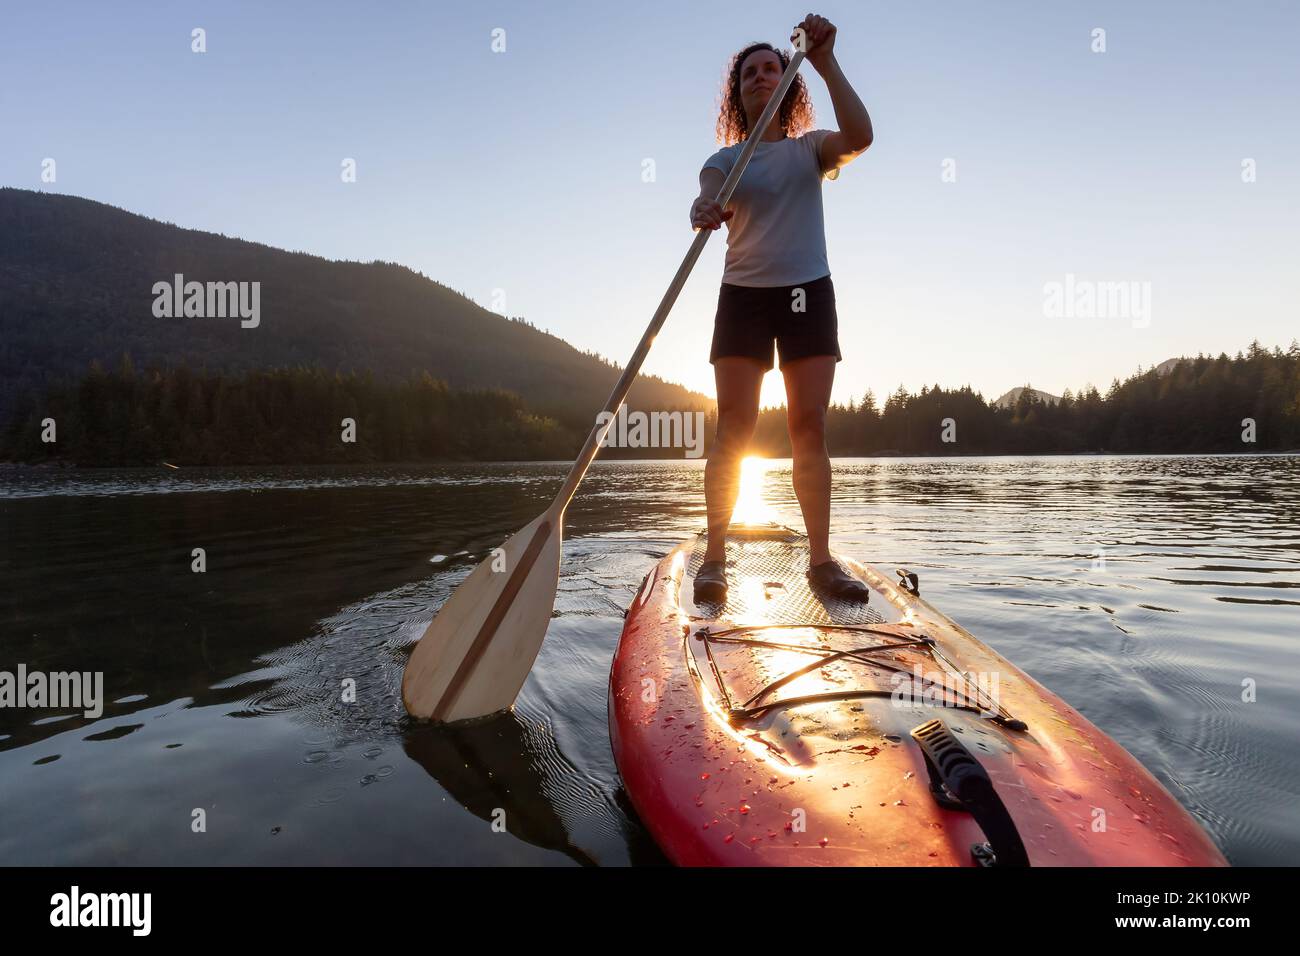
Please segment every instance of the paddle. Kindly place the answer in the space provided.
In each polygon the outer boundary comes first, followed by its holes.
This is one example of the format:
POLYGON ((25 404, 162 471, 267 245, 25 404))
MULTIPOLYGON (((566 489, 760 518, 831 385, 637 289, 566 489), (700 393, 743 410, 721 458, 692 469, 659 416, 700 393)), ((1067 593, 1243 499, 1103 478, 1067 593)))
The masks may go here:
MULTIPOLYGON (((526 679, 547 632, 558 583, 563 516, 665 320, 713 230, 700 229, 632 357, 615 386, 603 411, 556 497, 546 511, 487 557, 455 590, 430 623, 405 667, 401 693, 407 710, 414 717, 449 722, 484 716, 510 707, 526 679)), ((796 51, 715 200, 725 208, 763 133, 771 123, 804 58, 802 34, 796 38, 796 51)))

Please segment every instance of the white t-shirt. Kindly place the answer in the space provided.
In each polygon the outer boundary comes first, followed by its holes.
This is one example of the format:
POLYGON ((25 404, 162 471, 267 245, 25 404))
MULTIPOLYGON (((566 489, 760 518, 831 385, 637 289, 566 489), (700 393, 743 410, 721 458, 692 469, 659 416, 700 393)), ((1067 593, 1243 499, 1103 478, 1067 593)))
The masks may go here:
MULTIPOLYGON (((758 144, 727 207, 735 212, 727 224, 727 247, 723 283, 754 287, 788 286, 811 281, 830 275, 826 252, 821 187, 823 176, 820 159, 820 146, 830 130, 818 129, 796 137, 758 144)), ((745 144, 741 142, 719 150, 703 164, 729 173, 745 144)), ((826 178, 835 179, 839 170, 833 170, 826 178)))

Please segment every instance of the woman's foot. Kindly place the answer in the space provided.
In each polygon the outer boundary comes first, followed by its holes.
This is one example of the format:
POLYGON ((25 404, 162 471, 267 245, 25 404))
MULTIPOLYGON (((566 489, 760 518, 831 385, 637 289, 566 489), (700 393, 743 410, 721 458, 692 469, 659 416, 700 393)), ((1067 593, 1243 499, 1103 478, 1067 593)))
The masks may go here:
POLYGON ((807 573, 807 577, 814 588, 829 595, 840 599, 865 603, 869 600, 870 589, 859 580, 849 574, 833 559, 810 567, 807 573))
POLYGON ((726 601, 727 589, 727 584, 725 572, 725 561, 719 560, 706 560, 702 564, 694 579, 694 600, 696 604, 707 603, 721 604, 726 601))

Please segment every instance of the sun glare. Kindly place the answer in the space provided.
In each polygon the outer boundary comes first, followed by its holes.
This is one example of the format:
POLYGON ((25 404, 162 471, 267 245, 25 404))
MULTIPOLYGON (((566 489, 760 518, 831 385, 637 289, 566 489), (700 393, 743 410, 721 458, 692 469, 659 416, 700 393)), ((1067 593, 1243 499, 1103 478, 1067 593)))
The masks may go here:
POLYGON ((732 523, 754 525, 772 523, 776 521, 775 511, 764 501, 764 493, 765 478, 770 464, 767 459, 754 456, 747 456, 742 460, 740 484, 737 503, 732 516, 732 523))

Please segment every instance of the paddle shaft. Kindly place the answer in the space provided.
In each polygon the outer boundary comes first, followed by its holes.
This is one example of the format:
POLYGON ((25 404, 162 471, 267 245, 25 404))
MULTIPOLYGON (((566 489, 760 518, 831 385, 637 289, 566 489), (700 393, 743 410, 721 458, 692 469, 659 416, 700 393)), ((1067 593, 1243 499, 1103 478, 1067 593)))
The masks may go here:
MULTIPOLYGON (((667 317, 713 230, 703 227, 697 234, 634 353, 617 382, 600 417, 606 420, 597 422, 552 505, 552 510, 562 514, 595 457, 616 413, 625 400, 627 394, 667 317)), ((731 198, 750 159, 792 83, 805 56, 803 51, 796 50, 778 84, 716 198, 718 205, 724 207, 731 198)))

